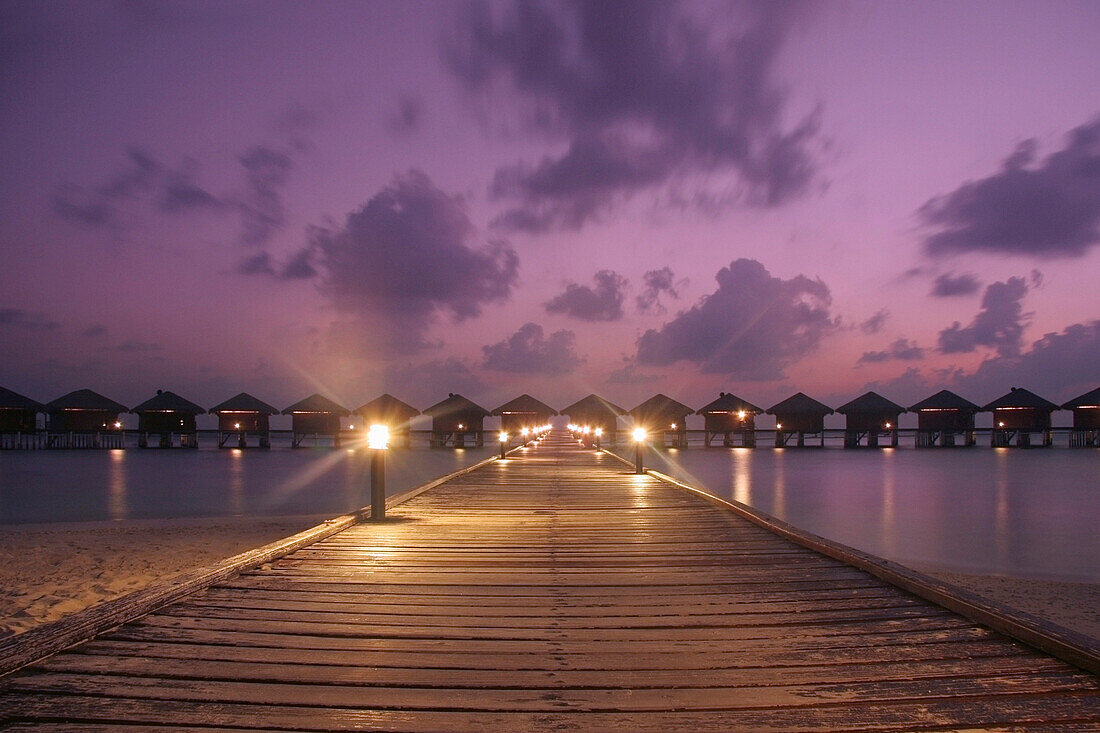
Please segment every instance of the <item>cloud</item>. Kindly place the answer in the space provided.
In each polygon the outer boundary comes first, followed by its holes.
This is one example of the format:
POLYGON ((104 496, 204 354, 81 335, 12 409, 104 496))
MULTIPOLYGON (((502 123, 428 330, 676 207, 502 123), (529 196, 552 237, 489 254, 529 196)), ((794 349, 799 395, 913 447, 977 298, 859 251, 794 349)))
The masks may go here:
POLYGON ((1041 257, 1079 257, 1100 241, 1100 123, 1099 119, 1070 131, 1065 147, 1047 156, 1041 163, 1035 164, 1036 141, 1025 141, 1005 160, 1000 170, 985 178, 965 183, 950 193, 929 200, 916 213, 932 231, 924 239, 925 250, 934 257, 963 252, 988 252, 1041 257))
POLYGON ((951 297, 975 294, 980 288, 980 284, 977 278, 971 274, 964 274, 956 276, 950 273, 940 275, 935 279, 931 293, 934 297, 951 297))
MULTIPOLYGON (((719 17, 702 18, 705 7, 657 0, 606 0, 602 2, 552 3, 518 3, 495 15, 487 6, 475 6, 457 40, 444 52, 450 68, 472 94, 518 100, 524 124, 556 145, 559 151, 536 162, 521 162, 498 169, 491 187, 493 197, 514 204, 497 219, 502 227, 536 232, 556 228, 577 228, 637 192, 713 172, 733 175, 741 204, 772 207, 806 194, 818 169, 811 148, 817 141, 819 109, 786 129, 783 121, 791 116, 782 87, 773 79, 777 56, 788 34, 801 17, 801 3, 744 4, 719 17)), ((494 112, 516 105, 493 105, 494 112)))
POLYGON ((251 148, 237 158, 246 173, 247 193, 236 205, 242 219, 242 229, 241 240, 245 245, 265 244, 285 224, 285 209, 281 196, 281 190, 287 182, 292 165, 290 157, 285 153, 260 144, 251 148))
POLYGON ((882 330, 890 313, 885 309, 881 309, 873 315, 859 324, 859 327, 862 332, 869 335, 877 334, 882 330))
POLYGON ((892 360, 919 360, 924 358, 924 350, 915 343, 903 338, 899 338, 893 342, 887 350, 866 352, 859 358, 857 363, 877 363, 892 360))
POLYGON ((405 353, 427 347, 424 335, 438 316, 445 313, 459 321, 479 316, 483 305, 508 301, 518 276, 519 257, 507 243, 495 240, 479 246, 463 201, 438 189, 424 173, 414 170, 396 177, 389 185, 348 216, 340 228, 314 230, 310 247, 316 252, 312 264, 320 272, 322 288, 339 310, 370 321, 370 332, 381 339, 383 347, 405 353))
POLYGON ((590 287, 570 282, 566 284, 565 291, 545 303, 545 309, 548 313, 563 314, 585 321, 614 321, 623 318, 622 306, 627 280, 614 271, 608 270, 600 270, 593 276, 594 286, 590 287))
POLYGON ((55 331, 60 328, 60 324, 39 313, 33 313, 23 309, 6 307, 0 309, 0 327, 16 328, 31 331, 55 331))
POLYGON ((226 204, 211 193, 200 187, 194 182, 193 173, 189 171, 168 171, 161 193, 160 206, 162 210, 171 213, 176 213, 190 210, 207 208, 213 210, 221 209, 226 204))
POLYGON ((104 336, 109 332, 106 326, 102 324, 94 324, 82 330, 81 336, 89 338, 96 338, 104 336))
POLYGON ((964 327, 958 322, 939 332, 939 350, 944 353, 960 353, 971 352, 980 346, 994 347, 1000 356, 1013 356, 1018 354, 1021 347, 1023 330, 1030 315, 1022 312, 1022 300, 1028 291, 1028 286, 1023 277, 1011 277, 1007 281, 991 283, 986 289, 979 312, 968 326, 964 327))
POLYGON ((544 339, 542 326, 529 322, 520 327, 513 335, 495 344, 482 347, 484 358, 483 364, 485 368, 503 372, 545 375, 557 375, 569 373, 582 363, 582 359, 576 354, 574 332, 560 329, 544 339))
POLYGON ((437 402, 449 392, 459 393, 475 401, 488 390, 488 385, 463 361, 453 357, 416 364, 407 362, 394 364, 385 369, 383 378, 385 391, 411 401, 410 403, 421 408, 437 402))
POLYGON ((644 289, 636 298, 636 305, 639 312, 646 313, 653 312, 662 314, 667 310, 660 301, 660 295, 665 294, 674 299, 678 299, 679 295, 674 284, 674 274, 670 267, 665 267, 644 272, 643 279, 644 289))
POLYGON ((272 262, 270 254, 266 251, 262 251, 248 257, 238 264, 236 270, 239 274, 248 275, 276 275, 276 271, 272 262))
POLYGON ((385 118, 386 128, 395 135, 407 135, 418 130, 424 115, 423 103, 421 99, 415 95, 401 94, 397 101, 396 108, 390 111, 385 118))
POLYGON ((606 380, 607 384, 644 384, 656 382, 662 378, 660 375, 639 372, 636 364, 628 363, 621 368, 613 370, 608 376, 606 380))
POLYGON ((824 282, 799 275, 789 280, 773 277, 761 263, 748 259, 739 259, 717 272, 718 289, 689 310, 682 312, 659 330, 647 330, 637 342, 637 360, 639 364, 662 366, 684 361, 695 363, 704 373, 718 373, 750 380, 773 380, 783 378, 785 368, 815 350, 825 336, 835 330, 837 323, 830 313, 831 294, 824 282))

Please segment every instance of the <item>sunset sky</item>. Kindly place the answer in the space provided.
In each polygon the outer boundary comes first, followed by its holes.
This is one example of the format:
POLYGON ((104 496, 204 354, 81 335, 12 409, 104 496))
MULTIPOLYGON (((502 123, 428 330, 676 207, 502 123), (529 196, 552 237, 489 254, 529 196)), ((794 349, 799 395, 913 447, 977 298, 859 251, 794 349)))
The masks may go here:
POLYGON ((628 408, 659 391, 697 408, 727 390, 765 407, 800 389, 834 407, 870 388, 905 405, 947 387, 982 405, 1018 385, 1060 403, 1100 383, 1100 2, 581 3, 477 4, 438 2, 135 2, 0 2, 0 384, 43 402, 85 386, 131 406, 164 387, 208 407, 244 390, 281 408, 317 390, 352 408, 388 391, 421 409, 457 391, 490 408, 524 391, 557 407, 595 391, 628 408))

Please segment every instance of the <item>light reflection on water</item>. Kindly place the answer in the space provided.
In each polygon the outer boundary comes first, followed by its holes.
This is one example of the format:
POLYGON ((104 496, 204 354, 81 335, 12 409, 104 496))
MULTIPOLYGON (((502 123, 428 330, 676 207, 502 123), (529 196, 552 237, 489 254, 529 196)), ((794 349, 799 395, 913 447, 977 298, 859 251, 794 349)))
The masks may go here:
POLYGON ((1034 450, 976 448, 970 449, 794 449, 695 448, 678 451, 648 451, 644 464, 722 497, 735 499, 805 530, 899 562, 961 571, 1100 582, 1100 455, 1098 451, 1061 448, 1034 450))

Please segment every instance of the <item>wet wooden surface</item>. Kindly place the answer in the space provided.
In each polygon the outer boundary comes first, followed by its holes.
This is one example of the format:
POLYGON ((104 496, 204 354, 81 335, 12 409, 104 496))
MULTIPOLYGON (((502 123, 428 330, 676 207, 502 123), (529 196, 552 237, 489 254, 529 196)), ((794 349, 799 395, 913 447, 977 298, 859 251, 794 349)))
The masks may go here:
POLYGON ((550 435, 541 445, 448 482, 394 508, 388 522, 359 524, 256 570, 244 573, 34 665, 5 680, 1 701, 8 729, 116 730, 125 728, 323 730, 904 730, 957 728, 1095 730, 1100 726, 1100 685, 1096 677, 1023 646, 835 560, 804 549, 674 486, 633 474, 611 457, 582 450, 562 435, 550 435))

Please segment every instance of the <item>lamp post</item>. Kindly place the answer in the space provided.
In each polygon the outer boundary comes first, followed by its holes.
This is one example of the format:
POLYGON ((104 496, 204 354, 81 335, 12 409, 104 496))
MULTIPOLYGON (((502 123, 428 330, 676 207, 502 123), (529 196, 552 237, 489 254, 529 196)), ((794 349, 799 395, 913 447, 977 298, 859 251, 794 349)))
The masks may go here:
POLYGON ((643 463, 643 456, 644 444, 647 436, 646 431, 642 428, 635 428, 633 431, 633 437, 635 444, 635 474, 644 474, 643 463))
POLYGON ((505 459, 506 455, 507 447, 509 436, 507 432, 502 431, 499 433, 500 455, 500 459, 505 459))
POLYGON ((594 429, 595 444, 595 448, 600 451, 601 448, 601 438, 603 430, 599 427, 594 429))
POLYGON ((371 521, 381 521, 385 519, 385 453, 388 447, 389 434, 388 427, 384 425, 370 425, 368 432, 368 447, 371 453, 371 465, 370 469, 371 481, 371 521))

